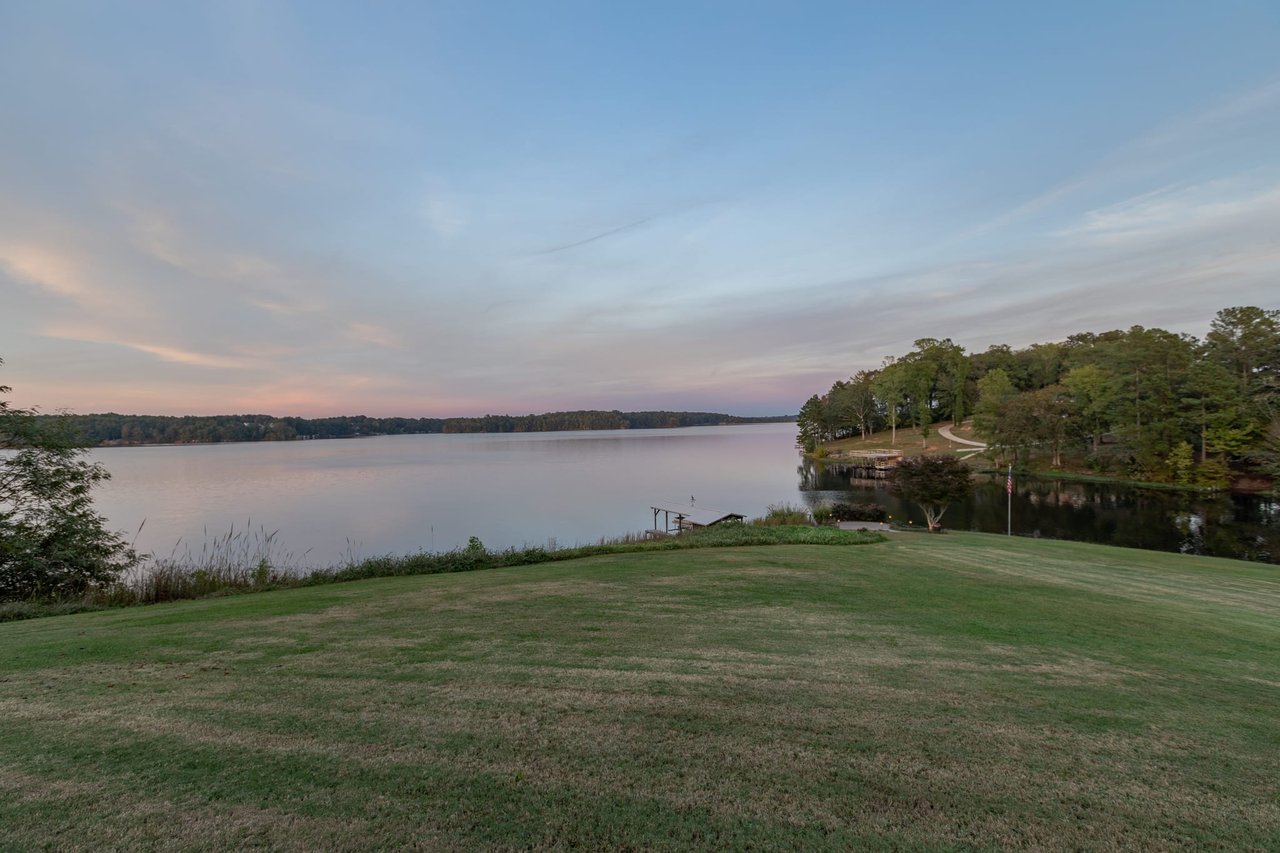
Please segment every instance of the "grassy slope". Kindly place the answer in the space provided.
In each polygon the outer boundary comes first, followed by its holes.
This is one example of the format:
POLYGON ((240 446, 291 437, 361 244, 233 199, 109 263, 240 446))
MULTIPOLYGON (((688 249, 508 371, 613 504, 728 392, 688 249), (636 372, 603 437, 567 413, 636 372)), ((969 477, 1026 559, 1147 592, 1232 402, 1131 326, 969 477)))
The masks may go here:
POLYGON ((954 534, 898 536, 889 544, 854 548, 787 546, 625 555, 458 575, 398 578, 0 625, 0 848, 132 846, 334 848, 381 846, 805 846, 1177 848, 1280 848, 1280 574, 1271 566, 1064 543, 954 534))
MULTIPOLYGON (((945 423, 932 425, 927 448, 925 446, 918 428, 899 426, 896 432, 896 442, 891 441, 891 431, 886 429, 864 438, 857 436, 830 441, 821 445, 830 453, 845 451, 861 451, 885 449, 895 449, 903 451, 904 455, 913 456, 928 453, 943 453, 976 449, 952 442, 937 433, 938 426, 951 426, 950 421, 945 423)), ((954 432, 957 436, 982 440, 972 435, 972 431, 957 427, 954 432)))

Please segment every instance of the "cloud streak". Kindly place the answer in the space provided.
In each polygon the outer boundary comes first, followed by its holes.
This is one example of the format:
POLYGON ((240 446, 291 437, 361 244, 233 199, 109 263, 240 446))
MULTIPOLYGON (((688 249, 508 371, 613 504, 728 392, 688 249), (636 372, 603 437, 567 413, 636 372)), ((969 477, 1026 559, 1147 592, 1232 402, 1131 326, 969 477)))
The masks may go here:
POLYGON ((585 238, 571 242, 536 251, 534 255, 550 255, 568 251, 638 229, 652 222, 654 217, 648 216, 617 227, 608 229, 585 238))

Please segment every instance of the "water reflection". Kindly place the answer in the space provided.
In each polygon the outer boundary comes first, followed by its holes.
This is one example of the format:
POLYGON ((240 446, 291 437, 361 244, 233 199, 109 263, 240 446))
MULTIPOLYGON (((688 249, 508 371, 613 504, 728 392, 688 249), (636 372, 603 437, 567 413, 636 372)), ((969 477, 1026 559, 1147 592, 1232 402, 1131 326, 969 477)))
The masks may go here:
POLYGON ((326 565, 351 552, 358 556, 462 547, 473 534, 495 548, 555 542, 567 545, 640 530, 653 525, 649 505, 697 496, 699 505, 753 516, 762 514, 769 503, 799 500, 795 479, 794 424, 560 433, 418 435, 345 440, 101 449, 92 454, 114 474, 102 490, 99 505, 115 528, 133 531, 146 519, 137 547, 166 555, 178 540, 198 546, 208 538, 251 524, 279 531, 278 542, 294 553, 309 552, 307 562, 326 565))
MULTIPOLYGON (((1025 478, 1017 482, 1012 502, 1012 528, 1015 534, 1103 543, 1132 547, 1280 563, 1280 507, 1274 498, 1256 495, 1214 493, 1206 495, 1103 484, 1025 478)), ((805 460, 798 469, 801 490, 810 506, 836 499, 882 503, 896 518, 923 524, 923 517, 916 508, 900 500, 885 484, 853 479, 850 468, 805 460)), ((1005 532, 1008 507, 1003 476, 980 477, 970 500, 950 507, 943 524, 954 529, 1005 532)))
MULTIPOLYGON (((793 423, 661 430, 559 433, 419 435, 346 440, 104 449, 93 453, 114 475, 102 489, 98 504, 114 528, 133 532, 146 519, 137 547, 167 554, 178 540, 196 545, 249 521, 279 531, 278 542, 295 553, 311 552, 307 562, 324 565, 346 556, 459 548, 474 534, 493 547, 590 541, 651 526, 650 504, 696 498, 699 506, 756 516, 775 503, 847 498, 883 503, 897 519, 924 520, 880 484, 854 483, 840 466, 797 462, 793 423)), ((1013 508, 1013 528, 1021 534, 1280 562, 1280 513, 1273 499, 1250 496, 1203 496, 1044 480, 1019 482, 1013 508)), ((971 499, 948 510, 944 526, 1003 533, 1006 508, 1003 478, 980 480, 971 499)))

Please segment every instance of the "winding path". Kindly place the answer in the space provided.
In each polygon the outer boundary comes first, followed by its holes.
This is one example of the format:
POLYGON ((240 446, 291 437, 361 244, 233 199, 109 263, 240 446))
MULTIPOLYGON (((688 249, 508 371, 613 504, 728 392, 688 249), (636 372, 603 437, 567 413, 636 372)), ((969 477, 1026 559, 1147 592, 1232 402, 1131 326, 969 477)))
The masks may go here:
POLYGON ((937 430, 938 434, 943 437, 958 444, 970 446, 975 448, 984 449, 988 446, 986 443, 958 437, 952 434, 951 430, 951 426, 939 426, 937 430))

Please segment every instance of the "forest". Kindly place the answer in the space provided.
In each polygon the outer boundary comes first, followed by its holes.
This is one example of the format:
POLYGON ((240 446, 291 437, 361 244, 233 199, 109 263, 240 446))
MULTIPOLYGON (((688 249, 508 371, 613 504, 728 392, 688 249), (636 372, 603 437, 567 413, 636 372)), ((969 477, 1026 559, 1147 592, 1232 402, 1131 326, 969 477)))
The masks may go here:
POLYGON ((486 415, 482 417, 422 418, 347 416, 320 418, 280 417, 261 414, 201 416, 124 415, 115 413, 43 415, 39 418, 58 418, 86 446, 110 446, 345 438, 387 435, 446 433, 510 433, 574 430, 639 429, 791 421, 793 416, 750 418, 717 413, 653 411, 631 412, 590 410, 523 415, 486 415))
POLYGON ((1102 474, 1183 486, 1221 488, 1246 478, 1275 482, 1280 476, 1280 311, 1248 306, 1223 309, 1211 320, 1204 338, 1139 326, 1101 333, 1083 332, 1058 342, 1038 343, 1019 350, 999 344, 971 354, 948 339, 918 339, 909 353, 885 359, 880 368, 860 371, 808 399, 798 416, 798 445, 820 456, 827 441, 887 431, 887 443, 897 444, 897 429, 910 426, 927 442, 934 423, 972 420, 976 433, 992 445, 991 456, 1021 467, 1077 468, 1102 474))

